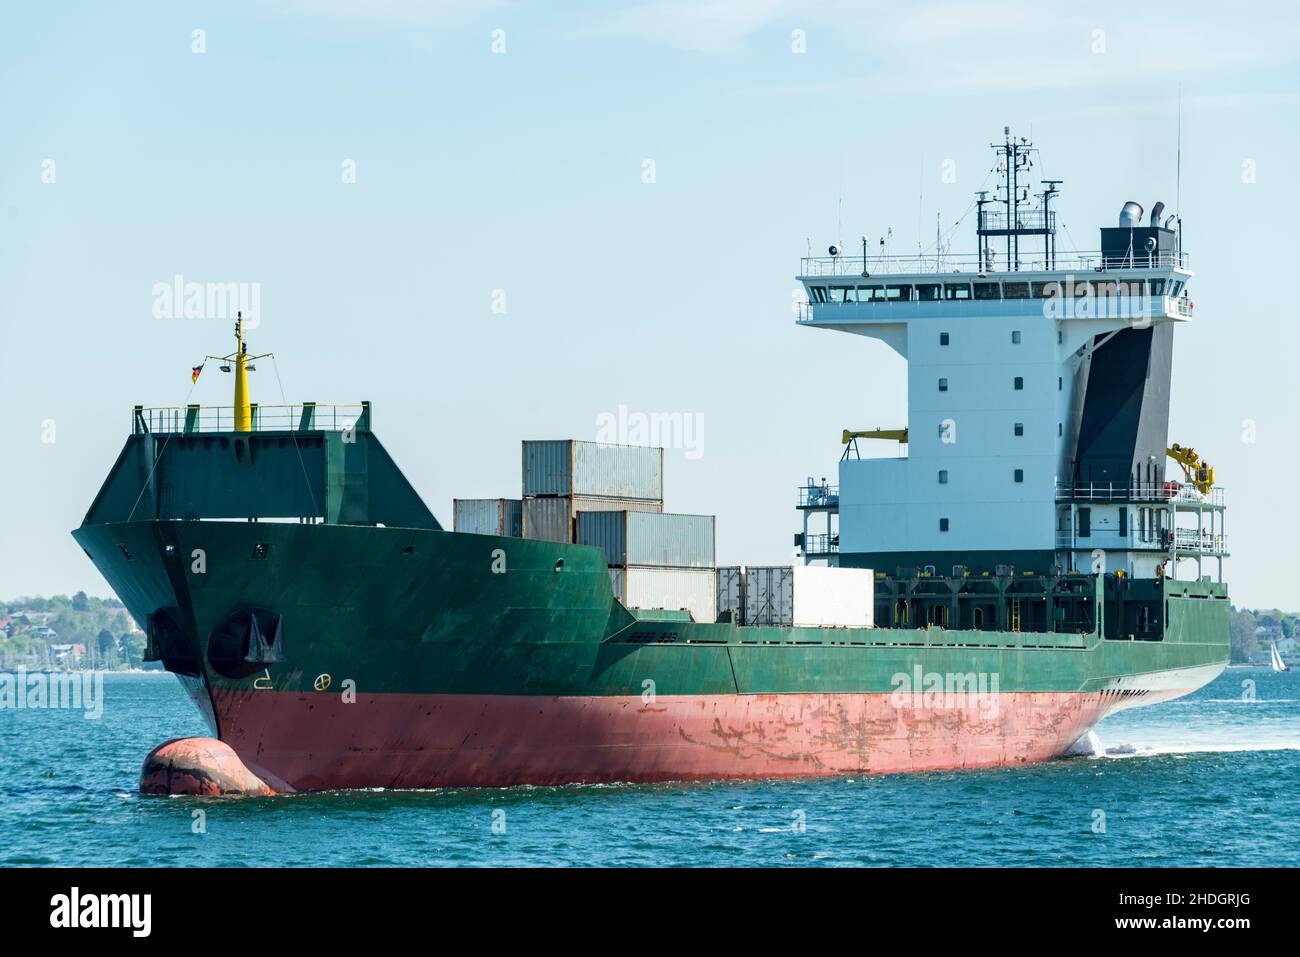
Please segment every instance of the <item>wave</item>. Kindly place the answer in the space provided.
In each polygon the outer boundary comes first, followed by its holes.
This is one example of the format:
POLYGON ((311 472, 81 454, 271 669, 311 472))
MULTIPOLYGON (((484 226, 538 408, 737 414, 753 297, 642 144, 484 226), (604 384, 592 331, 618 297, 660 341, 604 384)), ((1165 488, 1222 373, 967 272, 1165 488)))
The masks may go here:
POLYGON ((1274 751, 1300 751, 1300 737, 1291 734, 1259 737, 1227 737, 1208 735, 1192 737, 1183 736, 1151 737, 1141 741, 1124 741, 1112 743, 1100 743, 1100 747, 1093 749, 1090 755, 1088 751, 1073 751, 1099 759, 1207 753, 1267 752, 1274 751))

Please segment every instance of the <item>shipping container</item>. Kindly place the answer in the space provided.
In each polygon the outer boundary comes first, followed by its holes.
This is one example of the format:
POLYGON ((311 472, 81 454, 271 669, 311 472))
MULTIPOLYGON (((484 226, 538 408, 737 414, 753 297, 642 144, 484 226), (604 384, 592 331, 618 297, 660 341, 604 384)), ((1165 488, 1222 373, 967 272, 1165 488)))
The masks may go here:
POLYGON ((578 511, 576 538, 578 544, 597 546, 605 550, 608 564, 612 566, 635 565, 673 567, 713 567, 715 560, 715 518, 711 515, 695 515, 627 510, 603 511, 578 511))
POLYGON ((579 511, 625 510, 630 509, 656 512, 662 510, 662 501, 640 501, 560 496, 529 497, 523 500, 522 534, 524 538, 569 543, 574 542, 575 522, 579 511))
POLYGON ((523 496, 566 496, 637 499, 663 502, 663 450, 659 448, 609 445, 573 440, 549 440, 545 441, 524 441, 522 445, 523 496))
POLYGON ((522 501, 517 499, 454 499, 453 504, 453 530, 457 532, 515 537, 522 537, 522 501))
POLYGON ((871 569, 846 568, 808 565, 795 565, 793 569, 793 624, 797 627, 872 627, 874 610, 874 575, 871 569))
POLYGON ((793 576, 792 565, 779 566, 749 566, 745 567, 743 584, 745 616, 743 624, 753 626, 789 626, 793 624, 793 576))
POLYGON ((743 566, 738 566, 717 567, 716 582, 716 606, 717 620, 742 624, 744 607, 743 596, 743 566))
POLYGON ((634 609, 660 609, 668 611, 687 610, 696 622, 715 622, 716 580, 715 570, 710 568, 676 568, 628 566, 610 569, 611 582, 615 595, 626 607, 634 609))

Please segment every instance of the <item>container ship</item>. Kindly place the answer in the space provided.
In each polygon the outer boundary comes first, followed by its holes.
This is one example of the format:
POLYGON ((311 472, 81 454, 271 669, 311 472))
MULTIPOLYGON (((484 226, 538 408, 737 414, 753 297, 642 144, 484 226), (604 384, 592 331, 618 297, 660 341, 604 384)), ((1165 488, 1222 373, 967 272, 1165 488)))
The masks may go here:
POLYGON ((1218 676, 1229 658, 1223 491, 1199 453, 1168 440, 1173 334, 1194 317, 1180 218, 1128 201, 1094 252, 1057 254, 1053 180, 1029 199, 1033 146, 1008 134, 996 145, 1002 186, 977 198, 975 253, 904 257, 850 253, 837 244, 801 262, 798 325, 879 339, 908 362, 906 423, 824 422, 839 477, 798 487, 794 565, 717 566, 714 517, 665 512, 663 451, 568 440, 523 442, 521 498, 456 500, 450 532, 439 522, 378 440, 371 404, 264 406, 249 401, 253 361, 239 320, 234 352, 218 359, 235 376, 232 407, 133 408, 131 433, 74 538, 148 633, 147 656, 177 676, 204 716, 214 739, 145 765, 144 790, 207 794, 236 770, 262 792, 759 778, 987 767, 1043 761, 1062 755, 1109 713, 1186 695, 1218 676))

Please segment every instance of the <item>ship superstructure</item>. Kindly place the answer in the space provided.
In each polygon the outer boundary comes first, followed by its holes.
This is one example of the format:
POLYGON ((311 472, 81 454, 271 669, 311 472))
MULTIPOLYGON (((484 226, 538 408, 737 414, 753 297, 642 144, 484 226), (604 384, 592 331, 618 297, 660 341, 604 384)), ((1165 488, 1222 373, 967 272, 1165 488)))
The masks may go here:
POLYGON ((907 421, 904 428, 845 432, 838 487, 813 483, 800 490, 807 559, 874 569, 889 576, 1005 580, 1031 578, 1040 584, 1041 599, 1012 613, 977 599, 914 608, 878 606, 878 620, 900 624, 979 628, 1002 623, 1046 631, 1085 612, 1066 594, 1050 609, 1054 585, 1073 573, 1109 573, 1125 603, 1119 627, 1139 636, 1158 633, 1163 609, 1158 586, 1164 577, 1201 579, 1208 559, 1221 583, 1226 548, 1223 490, 1201 475, 1186 482, 1165 481, 1166 458, 1181 454, 1168 435, 1173 336, 1193 315, 1188 257, 1181 247, 1176 216, 1160 221, 1165 204, 1156 202, 1147 221, 1139 203, 1125 202, 1115 226, 1101 228, 1097 251, 1059 254, 1052 201, 1061 181, 1046 181, 1037 208, 1029 208, 1024 181, 1031 167, 1032 145, 1009 135, 996 149, 1003 178, 1002 199, 978 198, 977 251, 965 256, 867 257, 847 255, 834 245, 827 257, 803 259, 799 273, 808 296, 799 323, 879 339, 907 361, 907 421), (897 454, 861 458, 859 447, 872 438, 898 442, 897 454))

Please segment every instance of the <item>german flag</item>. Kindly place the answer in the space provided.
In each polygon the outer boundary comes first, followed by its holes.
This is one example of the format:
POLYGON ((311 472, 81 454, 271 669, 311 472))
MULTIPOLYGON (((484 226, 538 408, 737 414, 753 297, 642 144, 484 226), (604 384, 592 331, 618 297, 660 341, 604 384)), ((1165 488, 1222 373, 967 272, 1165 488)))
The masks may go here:
POLYGON ((203 365, 202 364, 198 366, 192 367, 192 384, 196 383, 203 369, 203 365))

